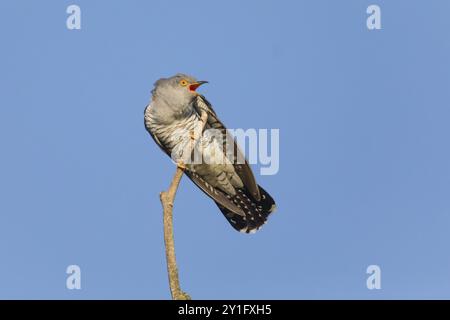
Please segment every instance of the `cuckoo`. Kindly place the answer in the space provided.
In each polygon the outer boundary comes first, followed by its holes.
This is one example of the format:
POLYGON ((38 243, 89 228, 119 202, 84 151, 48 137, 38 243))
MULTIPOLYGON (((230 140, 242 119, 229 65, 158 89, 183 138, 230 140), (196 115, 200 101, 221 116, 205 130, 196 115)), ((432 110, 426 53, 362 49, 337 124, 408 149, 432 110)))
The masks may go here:
POLYGON ((184 169, 185 174, 207 195, 214 200, 218 207, 229 222, 236 230, 246 233, 254 233, 266 222, 268 217, 276 208, 273 198, 261 187, 257 184, 253 173, 242 152, 237 145, 236 141, 227 130, 206 98, 197 92, 197 88, 208 81, 198 81, 193 77, 183 74, 178 74, 172 77, 159 79, 154 85, 151 101, 145 109, 144 116, 145 127, 159 147, 175 162, 184 169))

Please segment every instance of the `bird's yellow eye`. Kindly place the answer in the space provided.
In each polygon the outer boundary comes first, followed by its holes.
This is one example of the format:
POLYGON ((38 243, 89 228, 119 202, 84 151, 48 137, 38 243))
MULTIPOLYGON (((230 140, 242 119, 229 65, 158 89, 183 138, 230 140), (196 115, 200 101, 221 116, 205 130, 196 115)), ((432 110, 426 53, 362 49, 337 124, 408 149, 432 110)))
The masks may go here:
POLYGON ((185 86, 189 83, 184 79, 180 81, 180 85, 183 86, 185 86))

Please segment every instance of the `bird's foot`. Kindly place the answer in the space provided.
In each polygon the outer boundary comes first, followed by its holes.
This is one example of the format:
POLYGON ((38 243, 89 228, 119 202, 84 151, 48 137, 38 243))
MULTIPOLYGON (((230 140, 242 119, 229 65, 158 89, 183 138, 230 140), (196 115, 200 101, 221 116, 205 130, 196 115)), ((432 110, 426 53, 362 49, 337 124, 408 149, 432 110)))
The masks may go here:
POLYGON ((186 171, 186 166, 183 162, 183 160, 182 162, 181 160, 177 162, 177 167, 184 171, 185 169, 186 171))

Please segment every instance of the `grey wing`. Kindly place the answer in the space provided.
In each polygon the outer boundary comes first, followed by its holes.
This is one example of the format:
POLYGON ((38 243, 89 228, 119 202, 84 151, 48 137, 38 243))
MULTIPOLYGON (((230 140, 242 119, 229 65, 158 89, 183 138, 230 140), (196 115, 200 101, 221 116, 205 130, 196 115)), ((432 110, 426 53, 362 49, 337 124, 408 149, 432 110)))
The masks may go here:
POLYGON ((222 206, 226 208, 235 214, 245 216, 245 214, 243 210, 231 200, 231 197, 224 192, 208 183, 202 176, 197 173, 186 170, 185 173, 201 190, 214 200, 217 204, 222 206))
POLYGON ((227 155, 233 166, 236 173, 242 181, 245 187, 254 199, 258 201, 261 199, 260 191, 252 171, 245 157, 237 144, 235 139, 233 138, 224 125, 218 118, 210 103, 206 99, 203 95, 199 95, 195 101, 194 106, 199 114, 201 109, 202 110, 206 111, 208 115, 206 129, 210 128, 218 130, 221 132, 223 145, 223 152, 227 155))
POLYGON ((193 182, 210 197, 214 200, 221 211, 233 228, 239 231, 247 233, 252 233, 258 230, 267 221, 268 217, 276 208, 275 202, 271 196, 262 188, 256 182, 254 176, 245 158, 236 143, 223 124, 218 118, 208 101, 202 96, 198 96, 195 102, 195 107, 200 115, 202 110, 207 112, 208 115, 206 128, 211 128, 219 130, 224 146, 217 145, 219 150, 226 154, 231 163, 223 167, 213 165, 204 167, 199 172, 186 170, 186 173, 193 182), (230 187, 230 182, 225 179, 226 174, 231 178, 232 190, 223 187, 225 183, 230 187), (229 152, 230 144, 232 150, 229 152), (240 184, 235 182, 239 180, 240 184))

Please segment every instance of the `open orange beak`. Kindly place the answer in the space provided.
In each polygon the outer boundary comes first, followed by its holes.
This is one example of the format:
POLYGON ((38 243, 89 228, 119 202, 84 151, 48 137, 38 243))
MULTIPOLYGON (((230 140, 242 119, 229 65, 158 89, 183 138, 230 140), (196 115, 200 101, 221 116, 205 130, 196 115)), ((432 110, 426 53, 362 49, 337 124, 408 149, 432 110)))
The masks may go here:
POLYGON ((199 81, 194 83, 193 83, 189 85, 189 90, 195 92, 197 88, 206 83, 208 83, 208 81, 199 81))

